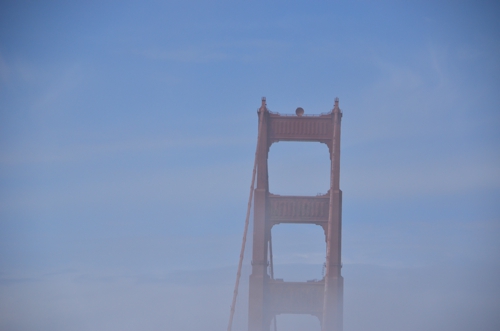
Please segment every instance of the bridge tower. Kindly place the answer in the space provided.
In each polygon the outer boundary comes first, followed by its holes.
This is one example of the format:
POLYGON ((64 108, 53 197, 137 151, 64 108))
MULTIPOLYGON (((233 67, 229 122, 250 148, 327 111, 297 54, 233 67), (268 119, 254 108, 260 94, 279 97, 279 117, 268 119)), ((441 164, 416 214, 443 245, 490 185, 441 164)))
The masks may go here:
POLYGON ((249 312, 248 319, 249 331, 269 331, 273 318, 280 314, 310 314, 318 317, 323 331, 342 331, 342 320, 343 278, 341 274, 341 207, 342 193, 339 187, 341 111, 336 97, 333 110, 327 114, 315 115, 303 115, 303 108, 297 108, 296 115, 282 115, 270 112, 267 108, 265 97, 258 112, 260 126, 257 154, 257 183, 254 193, 254 208, 252 269, 249 285, 249 312), (313 196, 283 196, 270 193, 268 183, 268 154, 271 144, 280 141, 305 141, 325 143, 329 147, 331 167, 330 189, 325 195, 313 196), (269 243, 272 227, 278 223, 315 224, 320 226, 324 229, 327 246, 325 276, 321 281, 295 282, 288 282, 272 279, 268 273, 269 257, 269 243))

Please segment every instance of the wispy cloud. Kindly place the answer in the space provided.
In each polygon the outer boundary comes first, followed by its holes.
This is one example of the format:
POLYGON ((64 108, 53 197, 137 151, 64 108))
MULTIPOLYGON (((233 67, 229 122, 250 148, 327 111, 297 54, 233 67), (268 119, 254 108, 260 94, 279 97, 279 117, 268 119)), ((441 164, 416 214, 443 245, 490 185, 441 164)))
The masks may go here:
POLYGON ((138 139, 126 141, 95 143, 96 144, 75 144, 64 147, 60 147, 32 144, 23 147, 17 150, 5 151, 0 154, 0 164, 8 166, 23 164, 49 164, 81 161, 96 158, 108 158, 120 153, 134 153, 146 151, 158 151, 183 148, 187 149, 194 148, 208 148, 230 146, 246 145, 255 141, 246 138, 208 137, 201 137, 197 138, 143 139, 138 139))
POLYGON ((367 199, 386 199, 404 196, 428 196, 463 193, 469 190, 486 189, 500 189, 500 173, 498 169, 499 160, 486 160, 479 158, 455 158, 430 159, 417 161, 409 165, 401 165, 394 167, 383 164, 372 163, 370 167, 361 167, 355 164, 343 170, 342 185, 344 190, 348 192, 351 197, 367 199))
POLYGON ((10 70, 4 58, 0 52, 0 82, 5 84, 6 83, 8 82, 9 78, 10 70))
POLYGON ((189 47, 189 48, 173 50, 148 50, 140 52, 144 57, 156 60, 179 62, 200 63, 228 60, 232 57, 229 54, 222 51, 207 49, 208 48, 193 47, 189 47))
POLYGON ((78 64, 74 64, 64 68, 58 75, 50 74, 50 76, 54 75, 56 77, 40 77, 44 80, 51 80, 48 84, 45 81, 40 87, 41 93, 33 102, 31 107, 33 112, 52 113, 61 111, 60 103, 65 101, 72 95, 76 93, 76 89, 79 84, 82 81, 84 74, 83 68, 78 64))
POLYGON ((236 41, 232 43, 216 43, 210 44, 206 43, 202 44, 183 46, 167 50, 163 49, 148 49, 136 52, 138 54, 146 58, 151 59, 164 61, 194 63, 202 63, 228 61, 236 61, 249 62, 276 59, 285 54, 289 51, 292 45, 290 43, 278 40, 264 39, 249 39, 251 40, 236 41))
MULTIPOLYGON (((223 197, 228 200, 246 194, 239 188, 247 186, 249 178, 242 176, 242 172, 250 170, 248 165, 213 165, 199 164, 184 168, 176 167, 172 169, 168 168, 141 173, 141 172, 105 169, 99 169, 100 175, 95 174, 93 178, 79 181, 76 171, 73 175, 72 180, 52 185, 42 195, 36 188, 19 190, 15 189, 4 190, 2 199, 0 203, 0 210, 4 211, 23 210, 42 211, 50 213, 68 208, 78 208, 82 210, 90 210, 101 207, 118 212, 124 204, 132 209, 153 204, 160 208, 157 212, 166 208, 172 211, 178 212, 192 204, 192 199, 196 199, 199 207, 203 206, 208 207, 215 204, 224 205, 223 197), (240 192, 235 196, 234 191, 240 192)), ((199 214, 201 210, 189 210, 199 214)), ((242 204, 245 199, 241 196, 242 204)))

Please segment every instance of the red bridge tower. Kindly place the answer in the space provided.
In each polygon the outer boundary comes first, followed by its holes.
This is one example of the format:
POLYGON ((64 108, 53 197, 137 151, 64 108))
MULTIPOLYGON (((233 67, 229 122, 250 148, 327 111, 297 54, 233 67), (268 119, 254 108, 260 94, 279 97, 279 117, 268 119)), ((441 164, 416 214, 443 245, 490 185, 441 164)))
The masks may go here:
POLYGON ((254 192, 254 211, 252 269, 249 288, 249 331, 269 331, 272 319, 279 314, 310 314, 318 317, 323 331, 342 331, 342 321, 343 278, 341 274, 341 207, 342 193, 339 187, 341 113, 337 97, 333 110, 327 114, 317 115, 303 115, 303 108, 297 108, 296 115, 281 115, 267 110, 265 97, 259 111, 259 137, 257 153, 257 185, 254 192), (268 154, 271 144, 280 141, 307 141, 325 143, 329 147, 331 167, 330 189, 325 195, 315 196, 281 196, 270 193, 268 183, 268 154), (287 282, 272 279, 268 273, 269 258, 269 243, 272 227, 280 223, 318 224, 324 229, 327 246, 325 278, 315 282, 287 282))

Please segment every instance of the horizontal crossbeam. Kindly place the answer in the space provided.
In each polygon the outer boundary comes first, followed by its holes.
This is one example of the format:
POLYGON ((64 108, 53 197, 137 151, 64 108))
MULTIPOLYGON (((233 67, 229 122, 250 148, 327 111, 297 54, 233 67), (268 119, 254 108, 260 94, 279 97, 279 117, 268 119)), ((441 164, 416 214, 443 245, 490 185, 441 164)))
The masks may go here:
POLYGON ((280 314, 309 314, 317 316, 321 318, 323 306, 324 281, 292 282, 286 282, 278 280, 270 280, 268 283, 268 295, 269 313, 274 316, 280 314))
POLYGON ((268 126, 269 142, 271 143, 281 141, 310 141, 323 142, 330 146, 331 144, 333 134, 333 127, 332 114, 306 117, 292 116, 284 116, 277 114, 270 114, 268 120, 269 121, 268 126))
POLYGON ((329 195, 328 193, 324 195, 312 196, 284 196, 269 194, 268 199, 268 220, 272 225, 282 223, 311 223, 321 225, 328 222, 329 210, 329 195))

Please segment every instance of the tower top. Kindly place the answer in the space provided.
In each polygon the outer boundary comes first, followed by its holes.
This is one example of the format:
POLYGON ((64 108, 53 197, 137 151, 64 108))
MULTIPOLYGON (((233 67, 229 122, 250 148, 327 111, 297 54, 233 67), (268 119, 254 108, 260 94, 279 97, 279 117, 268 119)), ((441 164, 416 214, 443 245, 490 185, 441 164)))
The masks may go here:
POLYGON ((261 106, 259 110, 259 111, 262 110, 266 110, 266 97, 262 97, 261 106))

